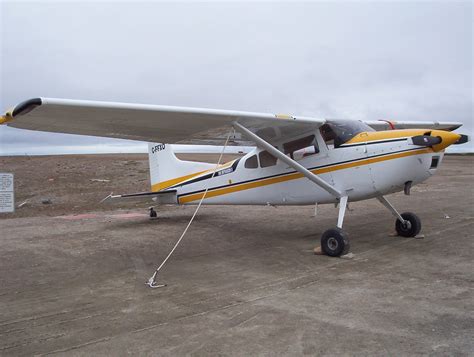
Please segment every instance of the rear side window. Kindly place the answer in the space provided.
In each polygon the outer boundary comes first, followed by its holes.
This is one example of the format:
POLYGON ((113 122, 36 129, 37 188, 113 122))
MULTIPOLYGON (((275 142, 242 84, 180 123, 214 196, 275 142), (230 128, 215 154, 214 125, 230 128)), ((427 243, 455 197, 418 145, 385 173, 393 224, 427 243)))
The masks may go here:
POLYGON ((260 166, 263 168, 276 165, 277 161, 277 159, 268 152, 267 151, 263 151, 259 153, 259 156, 260 166))
POLYGON ((254 169, 254 168, 258 168, 258 160, 256 155, 254 155, 250 157, 245 161, 245 168, 254 169))
MULTIPOLYGON (((316 142, 314 134, 309 136, 305 137, 283 144, 284 153, 288 155, 293 159, 295 159, 294 154, 296 152, 301 152, 305 153, 305 152, 309 155, 319 153, 319 149, 316 142)), ((302 154, 304 156, 308 156, 303 154, 302 154)))

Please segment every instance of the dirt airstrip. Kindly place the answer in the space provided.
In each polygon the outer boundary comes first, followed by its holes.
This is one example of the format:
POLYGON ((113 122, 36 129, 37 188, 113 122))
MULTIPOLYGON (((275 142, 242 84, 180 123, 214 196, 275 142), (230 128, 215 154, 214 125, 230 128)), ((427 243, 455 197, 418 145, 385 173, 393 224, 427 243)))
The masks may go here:
POLYGON ((312 207, 273 207, 203 206, 182 244, 158 278, 168 287, 153 290, 145 286, 145 282, 169 251, 189 220, 195 207, 162 207, 156 220, 147 217, 148 203, 129 203, 99 204, 107 194, 149 191, 147 155, 90 155, 85 156, 29 157, 0 157, 0 171, 15 173, 17 209, 15 213, 0 215, 0 355, 64 354, 69 355, 239 355, 398 355, 466 356, 474 354, 474 270, 473 261, 474 203, 474 156, 448 156, 437 174, 425 183, 414 187, 411 196, 390 195, 391 202, 402 211, 414 211, 422 220, 424 239, 393 237, 394 219, 376 200, 353 203, 343 225, 351 240, 352 259, 331 258, 312 254, 322 232, 336 224, 337 211, 331 206, 321 206, 317 218, 312 207))

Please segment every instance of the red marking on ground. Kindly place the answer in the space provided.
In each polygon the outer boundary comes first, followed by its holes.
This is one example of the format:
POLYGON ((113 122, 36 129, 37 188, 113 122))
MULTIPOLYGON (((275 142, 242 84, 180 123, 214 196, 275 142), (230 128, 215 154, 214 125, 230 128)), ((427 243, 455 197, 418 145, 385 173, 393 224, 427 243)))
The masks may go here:
POLYGON ((121 219, 125 219, 143 217, 148 217, 148 215, 147 214, 139 213, 123 213, 125 214, 121 214, 107 215, 107 217, 121 219))
POLYGON ((58 218, 70 220, 74 220, 87 219, 100 217, 96 214, 79 214, 77 215, 59 216, 58 216, 54 218, 58 218))

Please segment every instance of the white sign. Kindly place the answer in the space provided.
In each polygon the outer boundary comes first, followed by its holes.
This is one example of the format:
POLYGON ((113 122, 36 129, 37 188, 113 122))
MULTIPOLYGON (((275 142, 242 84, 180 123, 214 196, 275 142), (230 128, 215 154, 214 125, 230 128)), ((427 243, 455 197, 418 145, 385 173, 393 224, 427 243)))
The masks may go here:
POLYGON ((14 175, 9 173, 0 173, 0 213, 14 212, 14 175))

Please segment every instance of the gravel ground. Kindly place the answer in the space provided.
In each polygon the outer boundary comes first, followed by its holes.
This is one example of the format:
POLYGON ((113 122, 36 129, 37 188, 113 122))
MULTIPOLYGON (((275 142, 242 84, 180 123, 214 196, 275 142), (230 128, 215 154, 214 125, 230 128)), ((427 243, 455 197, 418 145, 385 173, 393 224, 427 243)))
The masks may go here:
POLYGON ((354 203, 344 222, 351 239, 352 259, 329 258, 312 252, 324 230, 335 225, 337 213, 333 206, 321 206, 315 219, 312 207, 270 207, 204 206, 178 249, 159 277, 168 287, 151 290, 144 284, 184 229, 194 208, 169 206, 159 209, 159 219, 151 220, 146 215, 146 205, 123 204, 99 205, 98 201, 110 193, 148 191, 147 157, 142 155, 97 155, 85 156, 0 158, 1 171, 15 173, 17 202, 29 201, 14 214, 2 215, 0 219, 0 355, 64 354, 69 355, 305 355, 474 355, 473 245, 474 209, 474 161, 472 156, 451 156, 446 158, 437 175, 425 183, 413 188, 411 196, 393 195, 390 200, 402 211, 415 211, 422 219, 424 239, 393 237, 393 217, 375 200, 354 203), (51 198, 52 204, 41 204, 43 198, 51 198))

